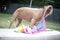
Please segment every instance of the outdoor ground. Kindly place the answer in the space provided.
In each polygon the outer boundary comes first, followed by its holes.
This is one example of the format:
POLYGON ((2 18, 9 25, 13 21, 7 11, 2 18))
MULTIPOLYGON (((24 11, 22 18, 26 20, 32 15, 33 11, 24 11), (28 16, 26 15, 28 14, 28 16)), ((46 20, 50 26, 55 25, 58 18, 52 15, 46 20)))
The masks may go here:
MULTIPOLYGON (((9 26, 9 25, 11 18, 12 14, 5 13, 4 15, 4 13, 0 13, 0 28, 8 28, 9 26)), ((48 28, 60 31, 60 23, 56 22, 46 21, 47 28, 48 28)), ((24 19, 23 22, 20 24, 29 25, 29 22, 26 22, 24 19)), ((18 21, 14 22, 12 28, 14 28, 16 26, 17 22, 18 21)))

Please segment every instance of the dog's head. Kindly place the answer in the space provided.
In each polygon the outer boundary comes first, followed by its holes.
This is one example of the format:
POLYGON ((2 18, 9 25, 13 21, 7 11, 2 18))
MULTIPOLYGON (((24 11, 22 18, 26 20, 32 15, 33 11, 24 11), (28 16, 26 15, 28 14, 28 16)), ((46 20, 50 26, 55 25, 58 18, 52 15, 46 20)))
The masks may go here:
POLYGON ((49 6, 44 6, 44 10, 45 16, 46 17, 52 14, 53 10, 53 9, 52 5, 47 5, 49 6))

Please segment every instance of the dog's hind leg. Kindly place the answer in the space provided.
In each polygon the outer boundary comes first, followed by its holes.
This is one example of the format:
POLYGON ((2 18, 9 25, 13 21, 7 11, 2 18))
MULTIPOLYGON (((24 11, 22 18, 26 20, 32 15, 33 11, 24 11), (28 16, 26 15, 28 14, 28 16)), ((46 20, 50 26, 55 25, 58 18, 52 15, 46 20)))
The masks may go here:
POLYGON ((19 25, 22 21, 22 19, 18 19, 18 24, 15 26, 18 27, 19 25))
POLYGON ((12 24, 16 19, 15 17, 13 18, 12 19, 10 23, 9 28, 11 28, 12 24))
POLYGON ((10 23, 9 28, 11 28, 12 24, 16 19, 17 17, 17 13, 15 12, 12 17, 12 19, 10 23))

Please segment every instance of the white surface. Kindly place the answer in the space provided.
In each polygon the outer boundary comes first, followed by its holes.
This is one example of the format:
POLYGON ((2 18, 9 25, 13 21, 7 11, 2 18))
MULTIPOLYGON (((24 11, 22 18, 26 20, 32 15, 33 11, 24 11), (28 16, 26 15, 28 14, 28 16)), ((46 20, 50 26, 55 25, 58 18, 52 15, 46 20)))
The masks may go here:
POLYGON ((18 32, 14 32, 14 29, 0 29, 0 40, 51 40, 49 39, 54 40, 60 40, 60 32, 52 30, 42 32, 34 34, 26 34, 18 32))

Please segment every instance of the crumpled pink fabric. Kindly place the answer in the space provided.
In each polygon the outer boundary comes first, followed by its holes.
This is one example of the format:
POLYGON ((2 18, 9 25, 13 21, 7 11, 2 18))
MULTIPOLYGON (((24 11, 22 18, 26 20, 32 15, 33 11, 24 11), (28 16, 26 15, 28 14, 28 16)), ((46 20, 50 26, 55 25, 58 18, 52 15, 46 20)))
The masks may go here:
POLYGON ((28 34, 38 33, 37 32, 39 31, 36 29, 32 29, 29 27, 25 26, 24 28, 24 32, 28 34))

